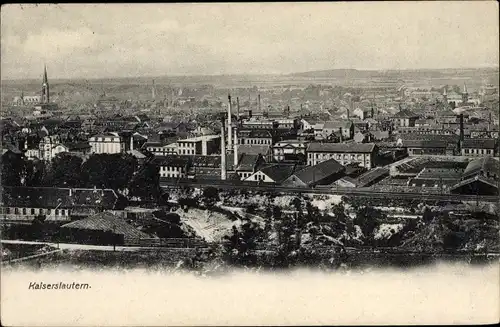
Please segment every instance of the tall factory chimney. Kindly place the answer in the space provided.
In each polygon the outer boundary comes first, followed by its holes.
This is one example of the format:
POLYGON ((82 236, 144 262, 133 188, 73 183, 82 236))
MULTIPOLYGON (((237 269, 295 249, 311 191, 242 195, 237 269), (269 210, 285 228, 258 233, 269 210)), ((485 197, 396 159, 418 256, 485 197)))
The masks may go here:
POLYGON ((234 157, 234 168, 235 170, 238 163, 238 145, 239 147, 238 143, 237 128, 235 128, 234 131, 234 153, 233 151, 234 157))
POLYGON ((462 146, 462 142, 464 141, 464 128, 463 113, 460 113, 459 117, 460 133, 460 146, 462 146))
POLYGON ((259 93, 258 96, 258 112, 261 113, 261 97, 259 93))
POLYGON ((226 151, 225 136, 225 132, 224 123, 223 121, 221 128, 221 180, 226 180, 226 151))
POLYGON ((155 100, 156 96, 155 83, 154 78, 152 81, 152 100, 155 100))
POLYGON ((228 144, 228 149, 232 149, 232 103, 231 96, 232 95, 228 94, 228 115, 227 122, 228 144))
MULTIPOLYGON (((239 97, 237 97, 237 123, 239 123, 240 113, 240 108, 239 97)), ((236 138, 235 141, 236 143, 236 138)))

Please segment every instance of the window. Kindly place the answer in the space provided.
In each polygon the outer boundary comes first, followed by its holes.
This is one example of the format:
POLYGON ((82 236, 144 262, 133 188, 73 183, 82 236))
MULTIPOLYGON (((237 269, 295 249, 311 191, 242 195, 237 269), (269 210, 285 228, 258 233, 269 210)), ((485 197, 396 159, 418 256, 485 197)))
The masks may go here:
POLYGON ((34 215, 35 213, 35 209, 33 208, 32 207, 30 211, 31 215, 34 215))
POLYGON ((27 211, 26 208, 22 208, 22 214, 25 215, 26 215, 27 211))
POLYGON ((6 214, 10 214, 11 213, 11 209, 12 208, 8 207, 6 209, 6 214))
POLYGON ((47 209, 47 215, 51 215, 52 213, 52 209, 47 209))

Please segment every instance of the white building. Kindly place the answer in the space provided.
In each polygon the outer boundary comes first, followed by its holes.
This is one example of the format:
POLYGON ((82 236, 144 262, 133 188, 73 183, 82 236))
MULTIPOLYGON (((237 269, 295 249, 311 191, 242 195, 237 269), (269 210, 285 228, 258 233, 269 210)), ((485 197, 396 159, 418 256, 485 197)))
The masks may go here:
POLYGON ((126 146, 125 142, 122 137, 119 136, 115 133, 109 133, 107 134, 94 136, 89 139, 89 143, 91 147, 91 153, 102 154, 106 153, 108 154, 112 154, 124 152, 126 150, 126 146))

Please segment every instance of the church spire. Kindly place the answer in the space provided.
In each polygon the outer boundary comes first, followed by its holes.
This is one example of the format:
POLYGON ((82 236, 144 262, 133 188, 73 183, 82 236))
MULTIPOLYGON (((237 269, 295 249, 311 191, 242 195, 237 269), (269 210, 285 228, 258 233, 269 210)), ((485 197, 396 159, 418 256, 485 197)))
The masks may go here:
POLYGON ((44 71, 42 85, 42 103, 46 104, 50 102, 49 84, 48 82, 46 65, 44 63, 44 71))
POLYGON ((45 63, 44 65, 44 71, 43 80, 43 84, 48 84, 47 72, 46 65, 45 63))

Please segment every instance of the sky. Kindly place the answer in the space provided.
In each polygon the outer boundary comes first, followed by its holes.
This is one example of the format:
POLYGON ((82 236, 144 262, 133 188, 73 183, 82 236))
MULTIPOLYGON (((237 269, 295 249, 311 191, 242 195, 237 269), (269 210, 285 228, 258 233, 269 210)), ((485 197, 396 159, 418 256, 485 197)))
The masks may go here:
POLYGON ((51 78, 89 78, 179 75, 258 74, 278 74, 329 69, 372 69, 469 68, 499 66, 499 26, 497 1, 458 2, 406 2, 270 3, 118 4, 2 5, 1 10, 1 78, 7 79, 40 78, 45 63, 51 78))

